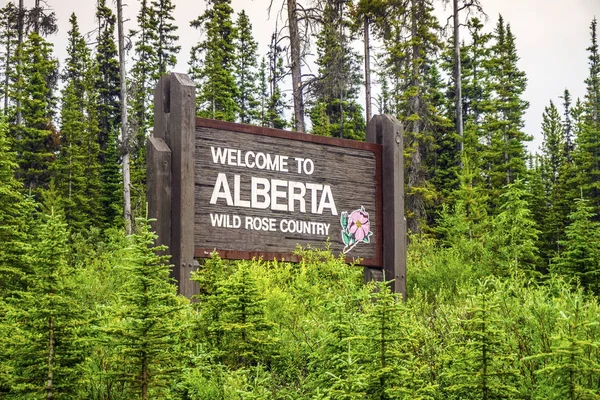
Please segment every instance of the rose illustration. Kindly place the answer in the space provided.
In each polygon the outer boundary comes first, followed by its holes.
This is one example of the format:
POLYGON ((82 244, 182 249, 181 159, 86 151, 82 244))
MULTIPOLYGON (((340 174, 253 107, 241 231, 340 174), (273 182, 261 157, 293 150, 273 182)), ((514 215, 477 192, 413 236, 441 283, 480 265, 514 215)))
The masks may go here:
POLYGON ((362 210, 356 210, 351 213, 349 217, 348 232, 351 234, 353 234, 357 242, 359 242, 369 235, 370 231, 370 223, 368 214, 362 210))
POLYGON ((370 230, 370 224, 369 215, 362 205, 361 208, 353 211, 349 215, 347 211, 342 212, 340 219, 340 223, 342 227, 342 240, 345 245, 343 250, 343 254, 347 253, 355 247, 359 243, 370 243, 370 238, 373 234, 370 230))

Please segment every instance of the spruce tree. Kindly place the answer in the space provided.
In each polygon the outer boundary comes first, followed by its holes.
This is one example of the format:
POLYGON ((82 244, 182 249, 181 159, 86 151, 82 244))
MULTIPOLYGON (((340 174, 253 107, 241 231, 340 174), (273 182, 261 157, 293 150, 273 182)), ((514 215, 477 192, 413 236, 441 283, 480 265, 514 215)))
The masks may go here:
POLYGON ((252 26, 246 13, 243 9, 239 14, 236 23, 238 34, 235 42, 236 46, 235 71, 236 83, 238 90, 236 100, 239 110, 239 114, 238 119, 240 123, 249 124, 254 123, 259 117, 259 101, 257 95, 258 90, 257 79, 257 44, 252 35, 252 26))
POLYGON ((98 94, 97 114, 99 131, 98 135, 101 189, 100 199, 102 219, 105 226, 111 226, 122 215, 121 196, 121 183, 118 146, 118 134, 120 122, 120 98, 118 53, 114 37, 116 20, 114 14, 106 4, 106 0, 99 0, 97 5, 96 16, 98 27, 96 54, 95 58, 98 74, 95 83, 95 89, 98 94))
POLYGON ((429 157, 434 143, 434 132, 440 128, 440 110, 436 100, 441 98, 437 92, 439 88, 430 86, 436 81, 435 57, 442 46, 435 32, 440 26, 433 12, 433 6, 431 0, 412 0, 405 5, 399 3, 388 9, 390 24, 383 32, 384 46, 387 53, 384 60, 385 72, 389 80, 391 97, 389 109, 405 124, 406 178, 406 203, 408 228, 415 233, 421 233, 429 217, 428 210, 435 202, 439 195, 428 181, 430 177, 427 170, 426 161, 429 157))
POLYGON ((257 77, 258 83, 257 91, 258 95, 257 101, 258 105, 257 114, 257 124, 264 127, 269 126, 268 119, 269 91, 268 90, 269 87, 268 82, 268 74, 266 60, 263 55, 260 65, 258 69, 258 73, 257 77))
POLYGON ((53 93, 57 78, 57 61, 52 58, 52 45, 35 33, 31 33, 17 54, 22 65, 13 89, 19 105, 16 111, 21 113, 23 117, 23 123, 19 125, 11 125, 11 134, 20 140, 15 141, 15 148, 18 155, 19 171, 18 176, 22 181, 26 189, 36 191, 47 186, 50 181, 50 167, 55 158, 55 153, 58 146, 57 134, 52 122, 54 114, 56 100, 53 93))
POLYGON ((515 37, 512 33, 509 24, 505 24, 502 16, 500 15, 494 33, 495 42, 491 50, 492 54, 485 66, 490 73, 491 87, 494 92, 489 106, 493 108, 486 115, 483 128, 487 132, 486 145, 482 161, 488 166, 486 173, 490 190, 490 199, 492 203, 492 212, 499 213, 499 201, 504 187, 519 177, 524 177, 526 173, 525 156, 525 142, 532 139, 522 131, 523 125, 523 116, 529 104, 521 98, 526 88, 527 79, 524 72, 520 71, 517 66, 519 58, 516 51, 515 37))
POLYGON ((550 105, 546 107, 543 115, 542 130, 543 140, 540 172, 544 187, 543 193, 538 193, 533 199, 544 201, 543 208, 535 219, 541 222, 541 244, 540 249, 542 257, 546 260, 551 258, 564 228, 562 214, 559 208, 563 194, 560 190, 560 175, 564 168, 566 144, 563 125, 560 114, 551 100, 550 105))
POLYGON ((152 247, 157 236, 150 231, 146 221, 138 219, 140 226, 137 232, 131 236, 131 243, 121 266, 127 277, 121 288, 120 299, 116 312, 118 318, 111 330, 117 348, 123 356, 123 361, 117 368, 117 372, 130 391, 131 396, 147 399, 165 397, 164 388, 173 384, 177 372, 175 367, 176 357, 175 347, 178 327, 174 322, 180 307, 176 293, 176 288, 169 276, 171 267, 166 263, 166 257, 156 255, 156 251, 165 249, 152 247))
POLYGON ((15 66, 14 64, 15 60, 14 54, 16 49, 17 39, 17 29, 18 9, 13 2, 8 2, 5 7, 0 10, 0 78, 2 76, 0 93, 2 97, 2 107, 4 115, 8 115, 10 100, 10 77, 15 66))
POLYGON ((259 364, 268 365, 274 343, 269 334, 273 326, 265 319, 265 304, 251 271, 249 263, 241 263, 233 275, 226 280, 220 289, 223 301, 222 308, 221 328, 224 334, 225 345, 224 352, 225 362, 230 366, 242 368, 259 364))
POLYGON ((600 275, 600 223, 594 221, 595 214, 589 201, 583 198, 576 199, 576 205, 575 209, 569 216, 571 222, 565 229, 565 238, 559 242, 562 248, 560 253, 554 259, 554 271, 569 277, 575 277, 581 282, 582 286, 596 293, 600 293, 600 285, 597 283, 600 275))
POLYGON ((353 38, 349 33, 350 22, 348 18, 348 8, 344 1, 328 1, 324 8, 320 31, 317 36, 317 58, 316 63, 319 68, 319 73, 317 79, 312 87, 313 105, 310 114, 314 134, 359 140, 364 140, 365 123, 362 114, 362 108, 358 103, 357 99, 361 78, 359 67, 360 59, 348 44, 352 42, 353 38))
POLYGON ((201 42, 192 47, 191 53, 189 74, 196 83, 198 88, 197 101, 198 115, 202 117, 228 121, 234 121, 238 112, 239 107, 236 101, 238 90, 235 80, 235 40, 237 36, 237 32, 232 20, 233 9, 230 4, 232 0, 208 0, 206 12, 191 22, 191 26, 204 32, 205 36, 201 42))
POLYGON ((589 75, 586 81, 586 93, 583 105, 583 120, 576 137, 576 150, 574 156, 580 177, 580 186, 584 191, 584 196, 589 198, 596 214, 600 212, 600 94, 600 52, 598 47, 597 26, 597 21, 595 18, 590 25, 591 45, 587 48, 589 55, 589 75))
POLYGON ((537 242, 539 233, 536 222, 532 219, 532 214, 528 200, 528 193, 522 180, 518 178, 514 183, 507 185, 501 199, 500 212, 493 221, 494 230, 490 242, 492 249, 497 254, 495 272, 500 275, 509 273, 515 269, 519 269, 529 273, 534 272, 538 261, 538 255, 537 242))
POLYGON ((285 100, 285 95, 281 90, 280 85, 285 76, 283 64, 282 48, 279 46, 276 33, 272 35, 268 53, 268 81, 269 93, 267 115, 268 126, 277 129, 285 129, 288 125, 284 117, 284 111, 287 107, 285 100))
POLYGON ((463 83, 462 87, 463 95, 464 130, 464 147, 465 155, 470 161, 473 167, 485 168, 481 159, 482 143, 486 136, 482 124, 486 111, 491 99, 490 74, 485 67, 491 55, 489 45, 492 35, 483 32, 484 24, 477 18, 472 18, 466 23, 471 33, 471 43, 464 47, 465 59, 462 65, 463 83))
POLYGON ((450 355, 452 359, 444 374, 451 385, 445 389, 459 398, 492 399, 518 398, 519 394, 516 383, 517 371, 512 367, 515 355, 508 352, 505 346, 507 333, 500 328, 500 317, 498 311, 500 301, 494 288, 494 282, 487 280, 478 284, 475 295, 470 296, 463 314, 460 319, 460 328, 454 350, 450 355))
POLYGON ((9 299, 7 318, 13 325, 13 332, 9 340, 9 353, 14 374, 11 380, 11 392, 20 398, 68 399, 75 397, 81 376, 79 367, 84 358, 86 342, 87 313, 76 299, 74 283, 72 279, 73 267, 67 260, 69 234, 64 219, 59 210, 55 209, 56 199, 50 199, 48 212, 37 229, 35 240, 28 255, 32 273, 27 278, 28 284, 26 289, 9 299))
POLYGON ((559 314, 556 323, 557 327, 550 340, 550 351, 534 356, 543 362, 535 375, 539 377, 540 397, 551 399, 566 399, 570 400, 599 398, 600 392, 598 388, 598 378, 600 371, 596 350, 600 344, 598 337, 594 333, 595 320, 597 313, 597 306, 595 302, 586 301, 581 289, 573 293, 567 289, 563 289, 554 305, 559 314))
POLYGON ((8 135, 8 127, 4 117, 0 122, 0 241, 2 245, 0 251, 0 298, 11 295, 12 291, 24 289, 26 283, 25 278, 31 270, 26 258, 27 245, 30 241, 31 217, 34 205, 33 201, 22 194, 23 185, 14 176, 18 166, 14 152, 12 152, 8 135))
POLYGON ((79 30, 76 16, 73 13, 70 19, 71 27, 69 32, 68 57, 65 64, 64 80, 66 85, 63 91, 63 96, 61 112, 61 147, 57 162, 53 166, 55 180, 59 191, 65 202, 65 213, 67 221, 76 229, 81 229, 86 226, 99 224, 98 208, 95 202, 100 192, 98 130, 98 123, 96 115, 97 94, 94 87, 96 71, 89 49, 79 30))

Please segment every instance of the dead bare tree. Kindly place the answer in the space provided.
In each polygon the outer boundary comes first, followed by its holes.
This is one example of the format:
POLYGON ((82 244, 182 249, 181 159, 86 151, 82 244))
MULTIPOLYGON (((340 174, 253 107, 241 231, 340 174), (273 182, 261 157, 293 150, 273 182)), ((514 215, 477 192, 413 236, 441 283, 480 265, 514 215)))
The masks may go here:
POLYGON ((464 147, 464 134, 463 113, 462 90, 462 76, 460 50, 461 46, 460 41, 460 20, 459 16, 461 12, 466 10, 469 15, 473 10, 484 15, 485 15, 479 0, 452 0, 453 14, 447 19, 453 18, 453 24, 454 66, 453 71, 455 87, 455 126, 456 132, 460 139, 459 149, 462 154, 464 147))
POLYGON ((127 116, 127 92, 125 62, 125 51, 124 38, 122 0, 116 0, 117 4, 118 45, 119 49, 120 78, 121 100, 121 131, 123 147, 122 166, 123 179, 124 211, 125 224, 127 236, 132 233, 132 221, 130 193, 130 170, 129 161, 130 157, 129 150, 128 127, 127 116))

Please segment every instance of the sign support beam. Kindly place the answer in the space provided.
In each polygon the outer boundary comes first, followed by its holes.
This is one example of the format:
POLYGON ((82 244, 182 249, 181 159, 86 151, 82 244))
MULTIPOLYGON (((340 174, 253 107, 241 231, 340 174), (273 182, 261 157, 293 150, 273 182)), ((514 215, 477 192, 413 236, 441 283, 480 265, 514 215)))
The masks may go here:
POLYGON ((364 271, 365 283, 374 280, 393 280, 391 288, 394 293, 400 293, 405 300, 406 294, 406 220, 404 216, 404 165, 403 126, 397 119, 388 115, 376 115, 367 123, 366 142, 375 143, 382 145, 382 180, 381 184, 384 189, 382 195, 382 215, 383 269, 378 269, 366 267, 364 271))
POLYGON ((195 102, 195 85, 186 74, 171 73, 162 77, 156 86, 154 104, 154 136, 147 141, 148 210, 149 218, 157 219, 153 226, 159 237, 156 244, 168 245, 173 267, 172 276, 178 281, 178 292, 188 298, 197 293, 197 285, 190 280, 192 271, 196 269, 198 264, 194 261, 194 172, 196 107, 195 102), (170 174, 165 171, 169 163, 170 174))

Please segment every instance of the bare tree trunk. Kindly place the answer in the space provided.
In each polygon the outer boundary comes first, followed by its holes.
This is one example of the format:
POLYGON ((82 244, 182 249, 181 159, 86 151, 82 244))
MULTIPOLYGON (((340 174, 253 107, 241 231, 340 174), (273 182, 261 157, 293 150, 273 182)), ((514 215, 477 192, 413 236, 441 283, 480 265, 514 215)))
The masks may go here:
POLYGON ((365 97, 366 119, 367 124, 371 118, 372 113, 371 104, 371 82, 370 59, 370 52, 369 33, 370 27, 368 16, 364 16, 364 42, 365 82, 365 97))
MULTIPOLYGON (((12 36, 7 38, 6 47, 6 56, 4 89, 4 114, 7 115, 8 109, 8 101, 9 97, 8 93, 9 89, 9 75, 10 71, 11 49, 11 42, 12 36)), ((7 25, 6 27, 7 33, 10 29, 10 19, 7 18, 7 25)))
POLYGON ((300 41, 300 38, 298 24, 296 0, 287 0, 288 18, 290 38, 291 64, 293 100, 294 104, 295 130, 299 132, 305 132, 304 115, 304 108, 301 77, 300 41))
MULTIPOLYGON (((464 149, 464 135, 462 107, 462 86, 461 81, 462 77, 461 70, 460 44, 459 31, 459 15, 458 0, 453 0, 453 4, 454 44, 454 67, 455 89, 456 129, 457 134, 460 138, 459 148, 462 155, 464 149)), ((461 163, 461 169, 462 167, 462 161, 461 163)))
POLYGON ((124 39, 123 21, 122 0, 117 0, 118 43, 119 49, 120 79, 121 101, 121 129, 123 148, 122 170, 123 174, 124 213, 126 232, 129 236, 132 232, 132 222, 130 192, 130 176, 129 161, 130 157, 129 150, 128 125, 127 116, 127 94, 126 79, 125 62, 124 39))
POLYGON ((46 399, 50 400, 54 398, 53 393, 53 372, 54 350, 55 345, 54 332, 54 324, 53 317, 49 317, 49 337, 48 360, 47 367, 48 369, 47 374, 46 395, 46 399))
MULTIPOLYGON (((17 20, 18 41, 17 45, 18 59, 18 64, 20 73, 22 73, 22 49, 24 30, 24 14, 25 12, 23 0, 19 0, 19 4, 17 20)), ((21 126, 22 120, 22 111, 21 94, 19 88, 19 93, 17 93, 16 104, 17 108, 16 119, 16 124, 21 126)))
POLYGON ((411 85, 416 94, 410 99, 410 109, 414 117, 412 123, 412 138, 414 142, 408 173, 407 192, 407 208, 413 214, 408 220, 408 227, 413 233, 417 234, 421 233, 421 222, 424 212, 424 204, 422 195, 412 189, 422 186, 421 171, 422 164, 420 142, 420 101, 420 89, 419 68, 417 61, 420 57, 420 51, 419 44, 413 39, 417 37, 418 25, 418 14, 420 10, 417 3, 423 0, 411 0, 411 33, 413 41, 411 52, 411 85))

